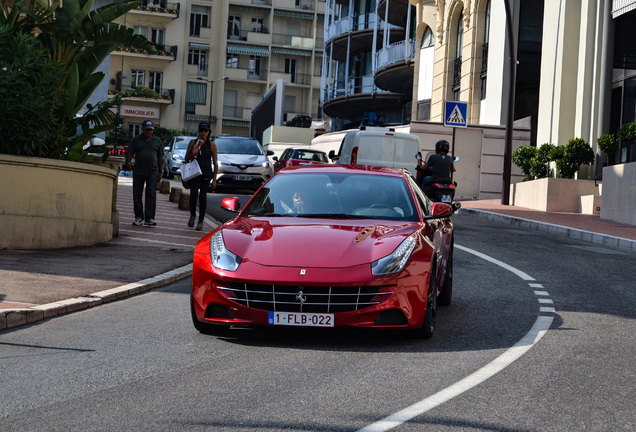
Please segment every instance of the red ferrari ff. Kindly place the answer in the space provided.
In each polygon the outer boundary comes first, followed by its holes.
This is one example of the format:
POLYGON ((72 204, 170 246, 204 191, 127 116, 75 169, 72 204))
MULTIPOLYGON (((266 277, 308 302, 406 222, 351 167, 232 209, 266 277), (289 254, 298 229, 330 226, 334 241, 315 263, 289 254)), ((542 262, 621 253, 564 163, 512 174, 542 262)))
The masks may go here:
MULTIPOLYGON (((194 327, 204 334, 222 334, 232 326, 286 326, 349 327, 408 330, 423 338, 432 337, 435 327, 437 306, 450 304, 452 295, 453 225, 450 217, 454 209, 450 204, 430 202, 406 170, 363 166, 337 165, 314 165, 289 168, 281 171, 258 190, 238 215, 200 240, 195 249, 193 265, 191 309, 194 327)), ((238 212, 241 207, 238 196, 223 199, 223 208, 238 212)))

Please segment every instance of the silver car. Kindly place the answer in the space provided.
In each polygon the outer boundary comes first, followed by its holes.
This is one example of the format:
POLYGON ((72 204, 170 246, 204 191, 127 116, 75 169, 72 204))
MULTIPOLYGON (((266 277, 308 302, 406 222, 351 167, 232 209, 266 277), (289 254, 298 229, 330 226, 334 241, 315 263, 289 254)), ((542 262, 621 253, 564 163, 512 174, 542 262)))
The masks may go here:
POLYGON ((258 140, 249 137, 231 136, 220 136, 213 139, 217 147, 218 158, 217 189, 241 189, 256 190, 274 174, 272 165, 268 158, 274 152, 270 151, 265 154, 258 140))
POLYGON ((180 168, 184 161, 185 156, 189 142, 193 139, 197 138, 193 136, 175 136, 165 148, 164 150, 164 154, 163 177, 171 179, 176 175, 181 175, 180 168))

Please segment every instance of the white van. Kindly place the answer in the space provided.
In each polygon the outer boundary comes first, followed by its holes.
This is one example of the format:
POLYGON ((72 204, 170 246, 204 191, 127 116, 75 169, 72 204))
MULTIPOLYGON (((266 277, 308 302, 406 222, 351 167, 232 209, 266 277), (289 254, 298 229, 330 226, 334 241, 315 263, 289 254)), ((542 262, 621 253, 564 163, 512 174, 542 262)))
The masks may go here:
POLYGON ((418 161, 416 155, 420 153, 421 147, 419 136, 396 132, 392 129, 384 128, 363 128, 349 132, 345 135, 337 155, 332 149, 328 156, 338 164, 370 165, 400 168, 408 169, 412 176, 416 177, 416 168, 418 161))

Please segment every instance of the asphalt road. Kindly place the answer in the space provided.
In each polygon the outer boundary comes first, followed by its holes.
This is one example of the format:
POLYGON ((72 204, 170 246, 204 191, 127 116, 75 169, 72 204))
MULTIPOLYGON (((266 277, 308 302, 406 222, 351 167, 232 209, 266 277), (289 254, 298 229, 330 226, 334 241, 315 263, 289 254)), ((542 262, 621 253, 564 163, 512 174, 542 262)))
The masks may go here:
POLYGON ((238 330, 225 339, 205 336, 195 332, 189 317, 189 279, 139 296, 0 334, 0 431, 173 430, 204 431, 339 431, 378 430, 390 423, 396 431, 611 431, 636 429, 635 302, 636 256, 467 216, 458 215, 456 221, 454 304, 440 310, 436 335, 426 342, 387 332, 317 331, 310 329, 274 329, 238 330), (532 332, 547 323, 546 331, 532 332))

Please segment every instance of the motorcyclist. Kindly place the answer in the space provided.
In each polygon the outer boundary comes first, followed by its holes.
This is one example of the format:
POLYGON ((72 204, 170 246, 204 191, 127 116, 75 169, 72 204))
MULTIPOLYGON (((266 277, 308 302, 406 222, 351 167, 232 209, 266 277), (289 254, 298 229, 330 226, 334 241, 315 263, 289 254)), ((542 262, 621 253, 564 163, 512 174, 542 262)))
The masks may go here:
POLYGON ((446 182, 450 183, 452 180, 452 174, 455 170, 452 156, 447 155, 451 147, 448 141, 441 139, 435 145, 435 154, 432 154, 426 162, 418 166, 416 170, 421 171, 422 182, 420 186, 426 193, 426 189, 430 184, 438 182, 446 182))

